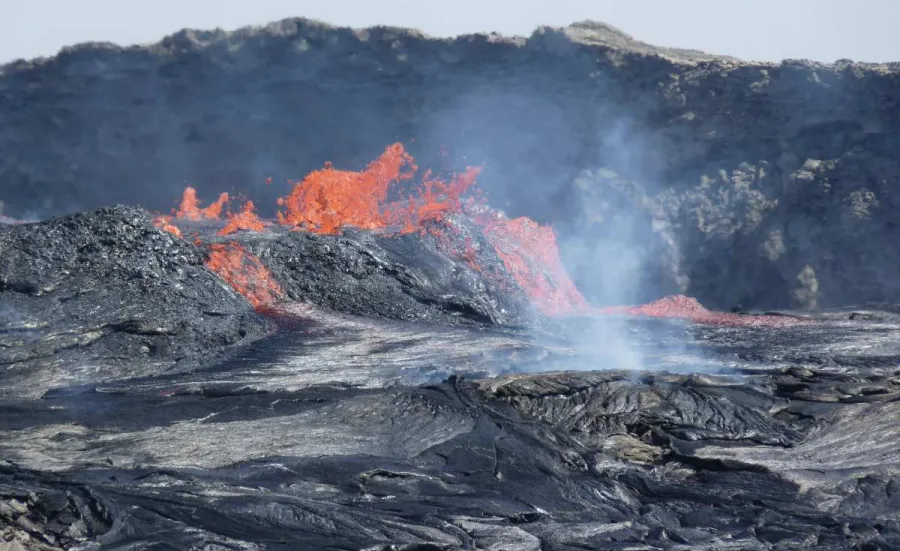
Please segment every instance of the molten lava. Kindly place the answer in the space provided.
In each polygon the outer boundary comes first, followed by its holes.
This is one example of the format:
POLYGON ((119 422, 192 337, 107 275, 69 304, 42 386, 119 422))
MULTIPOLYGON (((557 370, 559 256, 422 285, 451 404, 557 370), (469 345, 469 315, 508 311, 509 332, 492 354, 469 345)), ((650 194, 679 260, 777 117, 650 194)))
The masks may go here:
POLYGON ((455 175, 450 182, 445 182, 432 176, 431 171, 426 171, 423 177, 423 183, 418 197, 410 197, 410 206, 407 210, 409 217, 406 223, 410 225, 414 224, 418 226, 430 221, 438 222, 444 220, 447 215, 461 212, 462 208, 461 196, 474 185, 480 169, 469 167, 463 174, 455 175))
POLYGON ((255 212, 255 207, 252 201, 247 201, 241 211, 237 214, 228 213, 228 224, 216 233, 221 236, 230 234, 240 230, 249 231, 264 231, 265 225, 258 217, 255 212))
POLYGON ((285 211, 278 214, 278 219, 282 224, 302 227, 310 232, 333 234, 338 233, 343 226, 354 226, 364 230, 384 229, 393 223, 391 212, 382 212, 381 208, 387 198, 391 183, 411 179, 415 168, 410 157, 398 143, 386 149, 382 156, 371 163, 361 172, 335 170, 329 162, 323 169, 312 172, 302 181, 296 184, 288 196, 279 199, 278 204, 284 207, 285 211))
MULTIPOLYGON (((205 220, 216 220, 220 218, 223 210, 229 199, 228 193, 222 193, 216 201, 207 207, 201 209, 195 188, 187 187, 183 192, 182 199, 178 209, 173 211, 173 215, 162 215, 154 217, 153 225, 178 237, 182 237, 182 231, 172 223, 174 219, 182 219, 194 221, 205 220)), ((244 216, 236 225, 249 225, 244 216)), ((243 226, 237 226, 230 230, 244 229, 243 226)), ((252 215, 252 202, 250 208, 252 215)))
POLYGON ((286 295, 281 287, 274 279, 268 270, 257 257, 236 243, 215 243, 210 246, 210 252, 206 264, 209 269, 217 274, 250 302, 255 308, 262 308, 284 300, 286 295))
POLYGON ((808 320, 793 316, 777 316, 767 315, 755 316, 711 311, 701 305, 696 299, 682 295, 675 295, 666 297, 644 305, 627 307, 623 306, 608 307, 595 310, 600 314, 623 314, 632 316, 677 319, 681 319, 697 323, 709 325, 752 327, 787 326, 808 323, 812 323, 808 320))
POLYGON ((497 216, 483 226, 484 234, 502 261, 508 273, 541 312, 547 315, 568 315, 587 312, 591 306, 578 290, 566 271, 561 261, 555 235, 552 228, 540 225, 530 219, 523 217, 513 219, 497 216))
POLYGON ((222 193, 217 200, 206 208, 200 208, 195 189, 191 187, 187 187, 184 191, 180 207, 175 214, 177 218, 191 220, 195 221, 205 219, 215 220, 220 218, 223 209, 229 198, 228 193, 222 193))
MULTIPOLYGON (((433 235, 443 252, 464 262, 504 290, 509 283, 518 286, 544 315, 618 314, 686 319, 694 322, 723 325, 783 325, 801 322, 796 317, 748 316, 710 312, 694 299, 682 296, 668 297, 643 306, 594 309, 576 287, 562 264, 554 230, 524 217, 511 219, 487 206, 474 184, 480 169, 471 167, 445 182, 426 170, 417 188, 412 183, 418 169, 413 158, 400 143, 394 143, 362 171, 337 170, 329 163, 296 182, 288 195, 279 199, 278 222, 293 229, 325 234, 338 234, 347 226, 389 235, 408 234, 417 231, 433 235), (493 266, 480 266, 478 248, 471 238, 456 231, 449 215, 465 215, 479 227, 503 264, 506 274, 502 274, 493 266)), ((207 265, 259 308, 284 299, 284 292, 259 259, 235 243, 212 245, 207 265)), ((219 220, 230 198, 226 192, 208 207, 201 208, 195 190, 189 186, 184 192, 180 206, 173 216, 160 216, 153 221, 157 226, 178 236, 182 234, 173 219, 198 220, 219 220)), ((238 231, 264 231, 266 224, 256 216, 253 202, 247 201, 240 212, 227 214, 228 222, 217 235, 228 235, 238 231)))
POLYGON ((172 222, 172 216, 161 215, 154 217, 152 221, 153 225, 176 236, 180 238, 183 237, 181 230, 176 226, 172 222))
POLYGON ((404 202, 388 202, 389 193, 398 189, 402 183, 413 179, 418 168, 400 143, 388 147, 381 156, 359 172, 334 169, 330 162, 322 169, 313 172, 295 186, 289 195, 279 199, 278 204, 286 209, 277 215, 280 223, 316 233, 338 234, 345 225, 367 230, 389 231, 395 233, 412 233, 426 221, 438 220, 447 213, 461 211, 460 197, 474 182, 479 169, 470 168, 447 183, 432 177, 430 171, 424 174, 421 188, 404 202))

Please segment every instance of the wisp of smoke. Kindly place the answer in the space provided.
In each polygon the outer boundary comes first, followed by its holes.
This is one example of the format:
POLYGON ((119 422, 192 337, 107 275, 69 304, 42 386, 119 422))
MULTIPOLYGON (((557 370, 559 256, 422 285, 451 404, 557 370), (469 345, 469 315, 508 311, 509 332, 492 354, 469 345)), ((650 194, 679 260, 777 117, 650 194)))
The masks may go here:
MULTIPOLYGON (((596 305, 632 305, 661 297, 659 289, 651 288, 647 255, 659 248, 649 241, 653 233, 634 211, 635 205, 604 195, 596 189, 579 190, 576 180, 580 172, 594 167, 582 165, 588 160, 572 153, 584 151, 586 144, 574 129, 579 122, 566 117, 566 111, 556 99, 500 83, 474 91, 469 95, 456 98, 434 129, 437 137, 457 136, 448 146, 454 161, 486 166, 478 184, 486 190, 490 204, 507 211, 509 215, 570 221, 567 225, 554 227, 565 266, 583 294, 596 305), (547 154, 548 149, 555 153, 549 156, 572 160, 572 179, 568 181, 555 180, 532 163, 521 163, 522 170, 512 175, 492 173, 491 166, 517 166, 509 158, 527 159, 537 151, 547 154), (515 125, 516 117, 502 115, 512 109, 528 117, 530 126, 545 128, 544 134, 522 133, 515 125)), ((553 369, 642 369, 646 364, 625 319, 607 316, 592 316, 579 320, 580 328, 566 328, 564 337, 575 351, 568 361, 554 363, 553 369)), ((606 134, 592 139, 603 148, 593 153, 595 166, 612 166, 630 175, 640 174, 644 156, 641 139, 626 119, 611 122, 606 134)), ((538 343, 550 346, 550 341, 536 334, 538 343)))

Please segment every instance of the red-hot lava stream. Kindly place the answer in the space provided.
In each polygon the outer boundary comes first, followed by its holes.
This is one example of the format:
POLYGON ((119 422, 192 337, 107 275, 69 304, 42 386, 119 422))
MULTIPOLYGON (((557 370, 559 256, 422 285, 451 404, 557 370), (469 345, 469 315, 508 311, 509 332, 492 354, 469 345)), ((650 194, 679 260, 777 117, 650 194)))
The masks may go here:
MULTIPOLYGON (((709 311, 689 296, 672 296, 643 306, 594 308, 577 289, 561 262, 554 230, 524 217, 510 219, 490 208, 477 196, 471 195, 464 200, 462 196, 473 189, 479 168, 470 168, 445 182, 426 170, 417 189, 401 201, 388 202, 389 193, 402 183, 412 181, 419 170, 413 159, 398 142, 388 147, 382 155, 361 171, 337 170, 329 163, 295 183, 289 195, 278 200, 281 207, 276 223, 301 231, 336 235, 346 226, 394 235, 437 231, 427 222, 439 222, 452 214, 465 214, 478 226, 503 263, 510 277, 543 314, 553 316, 624 314, 632 316, 675 318, 706 324, 746 326, 776 326, 800 323, 801 319, 778 316, 748 316, 709 311)), ((259 259, 234 242, 226 244, 211 244, 207 265, 259 309, 284 300, 284 292, 259 259)), ((181 232, 173 220, 220 220, 230 197, 225 192, 210 206, 201 209, 194 189, 186 188, 178 211, 155 219, 155 225, 180 237, 181 232)), ((236 215, 226 211, 227 224, 217 233, 223 236, 239 231, 262 231, 269 222, 258 219, 252 202, 247 201, 236 215)), ((459 257, 475 269, 483 271, 467 239, 459 257)), ((438 235, 441 240, 454 239, 447 235, 438 235)))
POLYGON ((255 308, 263 308, 272 304, 285 300, 286 296, 280 285, 276 282, 268 270, 257 257, 236 243, 215 243, 210 246, 210 253, 206 263, 207 267, 214 272, 245 297, 255 308))

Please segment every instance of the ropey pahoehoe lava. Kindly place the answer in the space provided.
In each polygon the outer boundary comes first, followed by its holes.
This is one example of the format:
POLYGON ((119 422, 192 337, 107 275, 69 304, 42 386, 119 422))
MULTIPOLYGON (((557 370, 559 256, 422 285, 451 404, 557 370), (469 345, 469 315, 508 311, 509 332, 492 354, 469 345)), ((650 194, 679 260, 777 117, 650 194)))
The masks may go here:
MULTIPOLYGON (((0 220, 0 550, 315 549, 387 551, 649 549, 769 550, 808 549, 900 549, 900 310, 888 304, 805 310, 718 312, 685 295, 662 296, 644 305, 591 304, 568 274, 553 227, 523 216, 508 217, 479 191, 479 167, 439 174, 420 168, 404 146, 396 142, 361 170, 326 165, 283 187, 273 216, 259 216, 257 197, 203 196, 189 186, 170 215, 121 204, 38 221, 0 220)), ((283 184, 269 180, 259 185, 261 196, 283 184)))

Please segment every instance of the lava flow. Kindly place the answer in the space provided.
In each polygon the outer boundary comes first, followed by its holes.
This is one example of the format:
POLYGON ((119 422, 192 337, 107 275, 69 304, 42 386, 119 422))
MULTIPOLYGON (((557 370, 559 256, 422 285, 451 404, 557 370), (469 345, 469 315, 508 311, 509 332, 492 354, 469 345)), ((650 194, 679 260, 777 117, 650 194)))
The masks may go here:
POLYGON ((510 275, 519 285, 533 303, 544 313, 550 315, 567 315, 589 312, 590 304, 578 290, 566 271, 560 259, 555 234, 550 227, 540 225, 526 217, 511 219, 498 217, 483 225, 484 234, 496 251, 510 275))
POLYGON ((807 319, 794 316, 752 315, 746 315, 711 311, 704 307, 694 298, 682 295, 673 295, 643 305, 635 306, 616 306, 600 308, 594 312, 601 314, 621 314, 638 317, 680 319, 700 324, 739 327, 766 327, 787 326, 810 323, 807 319))
MULTIPOLYGON (((393 235, 425 231, 425 223, 443 221, 450 214, 463 214, 464 206, 461 197, 474 186, 479 169, 471 167, 445 181, 436 177, 428 170, 423 173, 419 186, 403 199, 401 185, 414 179, 419 168, 400 143, 388 147, 382 155, 361 171, 336 170, 330 163, 295 184, 291 192, 277 202, 283 209, 277 216, 278 223, 296 230, 335 235, 347 226, 393 235), (402 198, 389 202, 392 193, 402 198)), ((541 226, 526 218, 510 219, 496 215, 472 217, 502 261, 509 275, 542 312, 549 315, 563 315, 585 310, 588 305, 567 274, 560 260, 552 228, 541 226)), ((210 206, 201 209, 195 190, 189 187, 184 192, 180 207, 170 216, 158 216, 154 222, 161 228, 179 236, 181 232, 173 220, 219 220, 229 200, 225 192, 210 206)), ((228 223, 217 235, 226 235, 239 231, 263 231, 264 223, 255 215, 253 202, 247 202, 238 214, 227 213, 228 223)), ((228 281, 258 306, 268 299, 245 289, 246 279, 229 276, 228 281)), ((468 238, 459 256, 476 270, 481 271, 468 238)), ((213 250, 209 263, 217 272, 222 268, 224 250, 213 250)), ((242 259, 250 254, 242 251, 242 259)), ((431 223, 428 230, 435 231, 431 223)))
POLYGON ((218 231, 216 235, 227 235, 240 230, 249 231, 264 231, 265 225, 258 217, 255 212, 255 207, 252 201, 247 201, 241 211, 236 214, 228 213, 228 222, 225 227, 218 231))
MULTIPOLYGON (((425 170, 417 187, 411 184, 418 170, 413 158, 400 143, 394 143, 362 171, 337 170, 329 163, 296 182, 288 195, 278 200, 277 222, 296 231, 324 234, 338 234, 347 226, 391 236, 421 232, 434 234, 443 245, 442 249, 489 278, 497 272, 479 265, 477 253, 469 237, 456 235, 447 221, 450 215, 465 215, 479 228, 500 259, 511 282, 520 288, 541 313, 551 316, 623 314, 634 316, 677 318, 705 324, 728 325, 782 325, 801 322, 798 318, 769 316, 744 316, 709 311, 692 298, 682 296, 668 297, 644 306, 593 308, 572 281, 561 261, 554 231, 525 217, 511 219, 487 206, 474 187, 479 170, 473 166, 445 181, 425 170), (404 197, 404 188, 413 188, 404 197)), ((282 299, 284 294, 257 258, 235 243, 212 245, 207 264, 257 307, 263 307, 282 299)), ((163 229, 181 237, 174 220, 221 220, 230 198, 225 192, 211 205, 201 209, 195 190, 189 186, 184 192, 180 206, 171 216, 158 216, 154 222, 163 229)), ((263 231, 267 223, 257 218, 253 202, 247 201, 236 215, 226 211, 227 223, 217 234, 222 236, 241 231, 263 231)), ((494 281, 504 288, 505 281, 494 281)))
MULTIPOLYGON (((294 187, 289 196, 278 201, 287 210, 279 215, 278 222, 318 233, 338 233, 345 225, 397 235, 425 230, 425 223, 445 221, 448 215, 464 214, 465 206, 460 197, 473 188, 480 169, 472 167, 445 182, 426 170, 422 176, 420 186, 404 200, 389 202, 387 197, 403 183, 413 179, 418 169, 413 160, 400 143, 387 147, 384 154, 360 172, 335 170, 331 165, 312 173, 294 187)), ((501 259, 509 275, 542 312, 549 315, 569 314, 587 308, 587 302, 577 290, 561 263, 552 228, 540 226, 527 218, 510 220, 500 216, 471 216, 472 221, 481 227, 486 238, 501 259)), ((459 258, 481 273, 484 267, 478 265, 474 248, 467 239, 460 249, 459 258)), ((428 224, 429 231, 441 233, 444 240, 460 238, 434 224, 428 224)))
POLYGON ((222 211, 229 199, 228 193, 222 193, 218 199, 208 207, 204 208, 199 208, 199 201, 196 195, 196 191, 191 187, 187 187, 184 191, 180 207, 176 213, 176 217, 194 221, 204 219, 219 219, 221 215, 222 211))
POLYGON ((266 268, 258 258, 236 243, 215 243, 210 246, 210 251, 206 266, 215 273, 245 297, 255 308, 261 308, 285 299, 285 293, 266 268))

